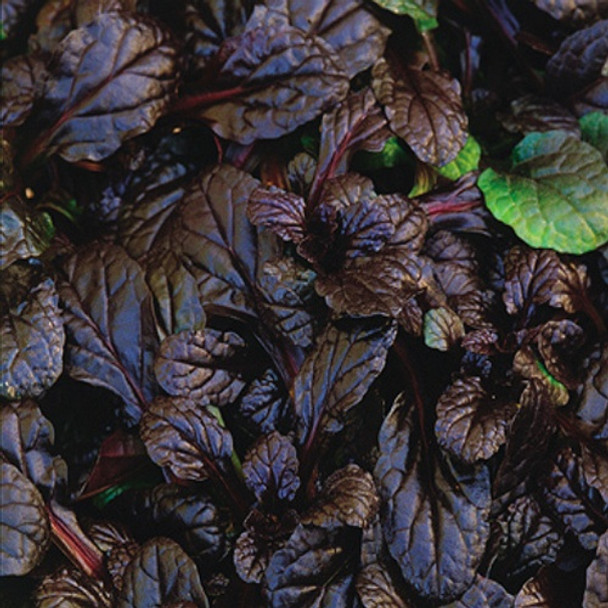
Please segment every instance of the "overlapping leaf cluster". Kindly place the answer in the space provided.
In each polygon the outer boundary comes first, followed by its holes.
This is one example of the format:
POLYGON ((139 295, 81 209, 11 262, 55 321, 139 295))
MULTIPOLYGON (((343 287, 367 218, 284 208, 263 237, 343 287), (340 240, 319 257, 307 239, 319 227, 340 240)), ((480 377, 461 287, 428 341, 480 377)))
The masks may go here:
POLYGON ((605 3, 571 0, 483 3, 464 0, 266 0, 180 0, 172 4, 126 0, 7 0, 2 13, 1 334, 1 406, 0 603, 13 606, 144 607, 507 607, 590 608, 607 605, 608 521, 608 165, 608 11, 605 3))

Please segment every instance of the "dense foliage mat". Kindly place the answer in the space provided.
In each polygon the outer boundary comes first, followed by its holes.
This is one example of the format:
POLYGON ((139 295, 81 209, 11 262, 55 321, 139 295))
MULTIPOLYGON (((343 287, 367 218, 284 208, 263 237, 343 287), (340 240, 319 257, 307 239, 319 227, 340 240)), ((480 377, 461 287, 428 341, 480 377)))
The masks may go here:
POLYGON ((1 382, 0 605, 17 608, 430 608, 598 608, 608 606, 608 5, 605 0, 245 0, 5 0, 2 11, 2 155, 0 225, 1 382))

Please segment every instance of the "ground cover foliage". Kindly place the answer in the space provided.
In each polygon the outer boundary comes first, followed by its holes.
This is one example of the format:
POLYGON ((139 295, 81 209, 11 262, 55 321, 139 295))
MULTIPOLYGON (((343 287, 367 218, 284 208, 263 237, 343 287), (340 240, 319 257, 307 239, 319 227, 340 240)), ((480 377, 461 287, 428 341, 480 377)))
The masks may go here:
POLYGON ((608 3, 603 0, 272 0, 256 4, 247 0, 6 0, 2 8, 1 341, 1 605, 10 607, 115 608, 331 607, 356 608, 596 608, 608 606, 608 168, 608 3))

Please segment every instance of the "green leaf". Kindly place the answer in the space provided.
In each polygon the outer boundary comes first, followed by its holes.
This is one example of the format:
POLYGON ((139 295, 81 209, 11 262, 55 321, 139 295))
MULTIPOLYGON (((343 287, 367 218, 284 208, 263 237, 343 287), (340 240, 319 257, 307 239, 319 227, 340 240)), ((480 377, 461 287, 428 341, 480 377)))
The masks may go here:
POLYGON ((385 168, 391 168, 412 163, 412 157, 402 145, 398 137, 391 137, 386 142, 383 148, 380 152, 371 152, 364 150, 359 151, 356 155, 353 162, 353 166, 360 170, 373 170, 385 168))
POLYGON ((455 159, 442 167, 436 167, 437 172, 441 175, 453 181, 457 180, 465 174, 478 169, 479 163, 481 156, 481 148, 479 144, 470 134, 465 145, 460 151, 455 159))
POLYGON ((599 151, 591 145, 563 131, 551 131, 543 133, 530 133, 512 151, 512 171, 507 174, 499 173, 491 169, 484 170, 477 183, 483 192, 488 209, 499 220, 511 226, 519 237, 532 247, 553 249, 563 253, 580 254, 594 250, 608 241, 608 169, 599 151))
POLYGON ((587 114, 579 119, 582 135, 582 139, 590 144, 599 150, 603 156, 604 161, 608 163, 608 116, 602 112, 596 111, 587 114))
POLYGON ((407 15, 415 21, 419 31, 427 31, 435 28, 439 25, 436 19, 437 13, 437 0, 374 0, 374 2, 383 8, 398 15, 407 15))

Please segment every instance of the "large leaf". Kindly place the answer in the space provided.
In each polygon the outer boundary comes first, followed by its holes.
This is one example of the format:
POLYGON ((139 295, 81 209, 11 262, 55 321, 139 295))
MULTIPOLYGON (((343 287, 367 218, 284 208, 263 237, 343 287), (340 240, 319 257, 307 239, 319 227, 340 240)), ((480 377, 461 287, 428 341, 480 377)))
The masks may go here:
POLYGON ((50 528, 43 498, 33 484, 12 464, 1 462, 0 470, 0 576, 24 575, 31 571, 43 558, 50 540, 50 528))
MULTIPOLYGON (((264 138, 275 138, 285 134, 314 118, 331 105, 345 97, 348 91, 348 78, 343 65, 326 42, 318 36, 307 36, 299 29, 287 26, 277 28, 267 24, 250 29, 225 43, 219 51, 220 56, 228 55, 219 72, 216 85, 221 88, 213 95, 206 91, 200 95, 201 106, 196 112, 219 136, 245 144, 264 138)), ((192 104, 197 105, 197 95, 192 97, 192 104)))
POLYGON ((394 73, 388 62, 383 59, 374 66, 372 87, 379 102, 385 106, 385 111, 392 130, 406 141, 421 161, 437 166, 442 166, 454 160, 467 141, 467 118, 462 107, 459 82, 441 73, 405 67, 394 73))
POLYGON ((504 174, 488 168, 480 177, 478 183, 484 194, 487 207, 497 219, 511 226, 519 237, 533 247, 548 248, 567 253, 581 254, 595 249, 608 241, 608 217, 605 212, 608 201, 608 170, 600 152, 592 146, 562 131, 551 131, 544 133, 533 133, 525 137, 513 150, 511 172, 504 174))
POLYGON ((488 470, 483 466, 462 465, 447 457, 437 457, 432 454, 418 431, 415 408, 407 408, 404 396, 399 396, 381 427, 379 438, 380 454, 375 470, 375 474, 382 502, 382 515, 384 534, 390 553, 399 565, 405 580, 423 597, 445 603, 461 595, 472 583, 484 552, 489 533, 490 479, 488 470))
POLYGON ((67 470, 66 465, 62 458, 54 455, 55 449, 55 433, 51 422, 43 416, 39 408, 35 402, 29 400, 16 404, 4 405, 0 411, 1 447, 2 457, 13 464, 32 481, 46 499, 54 495, 57 485, 64 485, 67 481, 67 470))
POLYGON ((198 608, 208 608, 209 604, 201 583, 196 565, 177 543, 170 539, 161 537, 153 539, 144 544, 126 569, 123 586, 116 603, 116 608, 156 608, 178 601, 189 602, 198 608))
POLYGON ((194 332, 187 331, 169 336, 161 343, 154 366, 156 377, 162 388, 170 394, 176 396, 187 397, 198 402, 222 406, 235 401, 245 386, 242 370, 246 365, 246 342, 234 332, 222 332, 208 328, 194 332))
POLYGON ((50 74, 43 91, 43 106, 39 114, 37 127, 44 130, 33 143, 29 153, 30 158, 44 151, 48 153, 56 152, 69 161, 103 159, 117 150, 124 141, 150 130, 167 109, 176 88, 179 73, 177 50, 168 33, 159 24, 138 14, 114 13, 102 13, 85 26, 71 32, 59 43, 48 69, 50 74))
POLYGON ((265 574, 265 591, 269 608, 303 608, 307 606, 315 606, 319 608, 346 608, 351 606, 353 577, 352 567, 353 555, 348 553, 352 547, 347 534, 334 533, 318 528, 299 525, 294 532, 284 548, 279 550, 272 556, 265 574))
POLYGON ((257 8, 247 27, 270 21, 281 26, 289 24, 310 35, 321 36, 341 58, 350 79, 359 72, 368 68, 382 55, 389 32, 364 4, 361 0, 286 0, 269 0, 264 8, 257 8))
POLYGON ((63 371, 63 356, 65 337, 64 326, 58 303, 59 299, 53 279, 42 277, 39 268, 22 263, 12 265, 1 273, 0 306, 0 343, 2 344, 0 366, 0 396, 9 400, 16 400, 25 397, 37 397, 53 385, 63 371))
POLYGON ((160 466, 168 467, 177 478, 198 481, 206 479, 210 474, 214 474, 226 464, 232 454, 233 444, 231 435, 205 407, 185 398, 157 397, 143 415, 140 424, 140 433, 152 460, 160 466))
POLYGON ((67 371, 73 378, 107 388, 121 397, 131 418, 137 420, 146 404, 153 396, 156 388, 152 373, 153 357, 158 345, 156 336, 153 300, 144 279, 142 268, 119 247, 111 244, 95 243, 67 258, 64 267, 67 278, 59 287, 60 296, 64 309, 67 337, 67 371))
POLYGON ((366 322, 342 329, 335 325, 329 325, 323 334, 319 337, 317 345, 302 366, 295 380, 293 390, 295 409, 297 417, 297 437, 300 444, 312 442, 317 434, 335 434, 343 428, 345 416, 350 409, 359 403, 367 392, 371 384, 383 369, 388 351, 396 335, 395 326, 390 324, 366 322))

